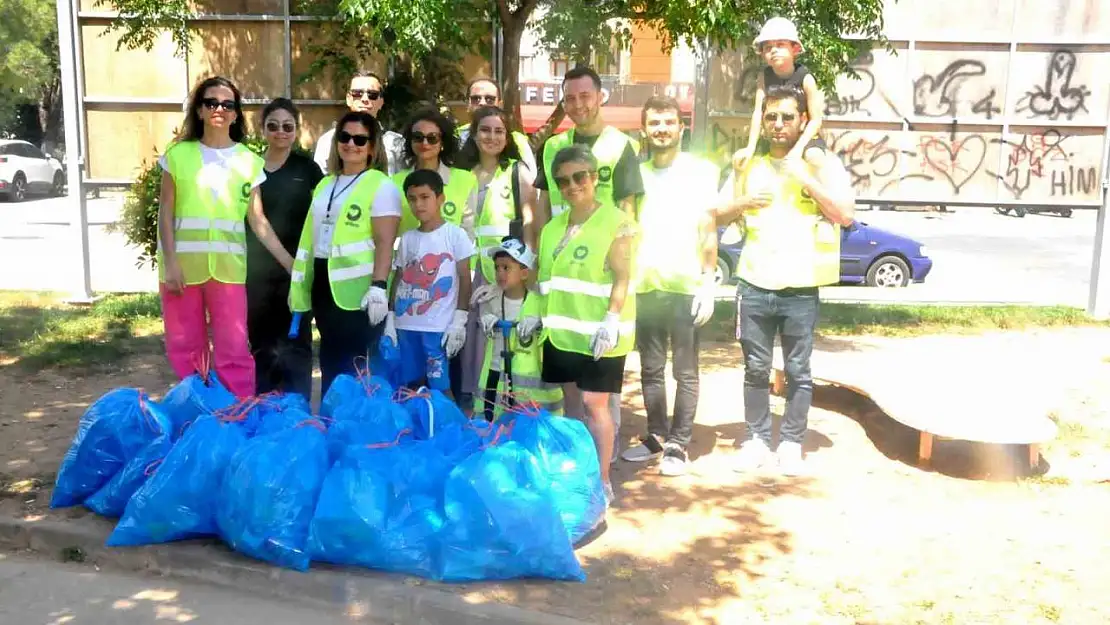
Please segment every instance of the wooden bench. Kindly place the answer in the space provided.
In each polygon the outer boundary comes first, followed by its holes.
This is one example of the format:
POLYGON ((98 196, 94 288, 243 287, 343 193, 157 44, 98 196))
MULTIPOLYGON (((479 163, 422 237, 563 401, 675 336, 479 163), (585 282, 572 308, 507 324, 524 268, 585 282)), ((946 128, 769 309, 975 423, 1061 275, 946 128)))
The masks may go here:
MULTIPOLYGON (((912 347, 913 340, 908 340, 902 350, 876 352, 869 350, 824 351, 815 349, 811 362, 813 381, 845 388, 869 398, 890 418, 919 432, 918 465, 924 468, 930 467, 934 440, 938 438, 993 444, 1027 446, 1029 467, 1034 470, 1040 463, 1040 445, 1055 437, 1058 427, 1048 416, 1052 408, 1041 383, 1035 388, 1022 382, 1013 369, 1005 366, 1007 354, 995 354, 997 363, 961 362, 958 354, 928 354, 929 350, 912 347)), ((785 396, 786 380, 780 349, 775 348, 772 393, 785 396)))

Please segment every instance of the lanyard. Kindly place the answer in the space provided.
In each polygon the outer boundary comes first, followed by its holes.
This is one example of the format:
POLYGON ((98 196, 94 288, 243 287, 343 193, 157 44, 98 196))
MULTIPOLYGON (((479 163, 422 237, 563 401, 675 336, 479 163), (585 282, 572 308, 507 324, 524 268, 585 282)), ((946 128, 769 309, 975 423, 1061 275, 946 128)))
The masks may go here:
POLYGON ((325 222, 330 222, 332 205, 337 195, 341 195, 348 190, 351 186, 355 184, 361 176, 367 170, 363 170, 357 175, 337 193, 336 190, 338 187, 339 179, 337 175, 336 180, 331 189, 331 191, 325 214, 325 222))

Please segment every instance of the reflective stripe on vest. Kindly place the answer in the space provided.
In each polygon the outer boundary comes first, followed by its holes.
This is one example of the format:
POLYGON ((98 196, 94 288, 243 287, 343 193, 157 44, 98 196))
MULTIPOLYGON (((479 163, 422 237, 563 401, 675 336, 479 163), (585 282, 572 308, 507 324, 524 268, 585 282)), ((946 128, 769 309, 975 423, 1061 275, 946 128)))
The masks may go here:
POLYGON ((771 205, 762 209, 747 211, 744 216, 745 241, 739 261, 738 276, 745 281, 768 290, 811 287, 833 284, 839 281, 839 264, 840 228, 823 216, 816 203, 796 180, 777 171, 766 155, 752 160, 743 175, 744 193, 751 195, 767 192, 775 197, 771 205))
MULTIPOLYGON (((637 145, 625 134, 613 127, 606 126, 594 144, 591 150, 598 161, 598 177, 595 192, 596 200, 604 206, 615 206, 613 178, 616 167, 627 145, 631 144, 635 150, 637 145)), ((553 162, 558 151, 573 144, 575 129, 573 128, 548 139, 543 150, 543 163, 548 189, 547 189, 552 218, 566 210, 565 202, 554 181, 553 162)))
MULTIPOLYGON (((445 201, 441 213, 446 221, 457 225, 461 225, 470 196, 477 190, 477 178, 472 172, 450 167, 444 190, 445 201)), ((402 215, 397 234, 399 240, 400 235, 408 231, 417 229, 420 223, 412 211, 405 194, 403 185, 405 178, 414 171, 407 169, 394 175, 393 180, 402 193, 402 215)))
MULTIPOLYGON (((387 175, 377 170, 367 170, 362 175, 340 208, 327 261, 329 282, 335 304, 343 310, 360 310, 363 297, 369 289, 375 266, 374 261, 375 249, 371 209, 375 197, 382 184, 393 184, 387 175)), ((310 213, 304 225, 294 262, 289 298, 290 309, 295 312, 311 311, 311 297, 315 260, 315 221, 310 213)), ((328 192, 329 183, 335 181, 335 176, 328 176, 317 186, 314 196, 328 192)))
MULTIPOLYGON (((254 182, 262 172, 264 161, 240 143, 234 146, 232 156, 226 161, 226 168, 215 165, 204 166, 200 143, 196 141, 181 141, 170 146, 165 155, 166 164, 175 186, 174 248, 187 285, 201 284, 209 280, 242 285, 246 280, 246 217, 254 182), (227 180, 211 180, 215 176, 225 175, 227 180)), ((160 242, 158 256, 159 278, 164 281, 164 263, 160 242)))
POLYGON ((477 219, 474 232, 478 248, 483 250, 478 264, 488 284, 494 284, 496 272, 494 261, 489 255, 489 251, 499 246, 503 238, 509 235, 510 224, 515 215, 515 206, 512 191, 512 174, 514 161, 510 161, 508 165, 497 170, 490 182, 484 197, 483 205, 477 219))
MULTIPOLYGON (((556 415, 561 415, 563 394, 560 385, 542 382, 542 344, 546 337, 546 331, 542 328, 527 346, 521 345, 515 331, 509 334, 509 349, 512 354, 512 383, 513 397, 517 403, 536 402, 544 409, 556 415)), ((475 398, 474 410, 480 414, 490 407, 486 405, 484 389, 491 368, 495 341, 487 338, 484 358, 479 378, 479 388, 475 398)), ((532 292, 524 301, 514 322, 530 316, 539 316, 542 311, 542 296, 532 292)), ((493 416, 498 417, 504 412, 508 383, 502 362, 502 374, 499 378, 493 416)))
POLYGON ((638 293, 658 291, 688 295, 695 295, 702 279, 702 228, 716 199, 719 175, 717 166, 707 160, 685 153, 679 153, 670 166, 663 170, 657 170, 651 162, 640 164, 645 191, 638 207, 638 222, 640 238, 637 242, 636 281, 638 293))
MULTIPOLYGON (((545 302, 543 325, 549 339, 559 350, 591 355, 590 340, 607 314, 614 276, 606 261, 612 244, 627 218, 620 210, 609 206, 600 206, 584 223, 556 257, 555 249, 566 233, 569 223, 570 212, 564 212, 550 221, 541 232, 538 265, 538 280, 545 302)), ((606 356, 622 356, 632 350, 635 332, 635 293, 629 289, 620 316, 618 343, 606 356)))

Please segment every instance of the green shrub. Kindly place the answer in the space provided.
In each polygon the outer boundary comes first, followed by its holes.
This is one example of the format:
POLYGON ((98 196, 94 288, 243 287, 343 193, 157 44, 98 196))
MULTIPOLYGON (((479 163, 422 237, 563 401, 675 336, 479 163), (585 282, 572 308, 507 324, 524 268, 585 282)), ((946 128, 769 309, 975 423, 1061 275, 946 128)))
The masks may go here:
MULTIPOLYGON (((156 161, 144 162, 136 179, 127 194, 123 209, 121 222, 117 229, 124 234, 129 243, 140 248, 138 266, 155 265, 157 257, 157 224, 160 199, 161 169, 156 161)), ((262 155, 266 148, 265 142, 261 137, 253 135, 247 137, 242 143, 257 154, 262 155)), ((295 151, 305 152, 300 147, 296 146, 295 151)))

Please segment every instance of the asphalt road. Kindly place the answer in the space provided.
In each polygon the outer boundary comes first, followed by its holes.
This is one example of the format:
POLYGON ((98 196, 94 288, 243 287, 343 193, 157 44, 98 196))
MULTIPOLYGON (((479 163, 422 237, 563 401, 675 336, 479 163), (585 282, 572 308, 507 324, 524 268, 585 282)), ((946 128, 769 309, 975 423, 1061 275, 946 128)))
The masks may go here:
POLYGON ((196 584, 187 584, 167 579, 99 571, 90 566, 42 561, 0 554, 0 623, 34 625, 137 625, 175 623, 230 625, 335 625, 357 622, 363 619, 330 612, 324 609, 249 595, 232 589, 196 584))
MULTIPOLYGON (((879 289, 864 287, 832 287, 823 290, 825 300, 856 301, 987 302, 1086 305, 1092 257, 1096 214, 1093 210, 1078 211, 1068 220, 1051 214, 1030 215, 1022 219, 999 215, 989 208, 962 208, 950 213, 860 211, 859 220, 916 238, 928 246, 935 266, 924 284, 915 284, 903 289, 879 289)), ((66 215, 65 198, 0 205, 0 276, 0 289, 67 290, 80 280, 80 255, 66 215)), ((137 250, 127 245, 123 234, 109 232, 107 226, 117 220, 122 201, 117 197, 88 201, 92 284, 94 291, 154 291, 157 287, 156 274, 149 268, 136 268, 137 250)), ((729 297, 733 288, 721 288, 721 297, 729 297)))

